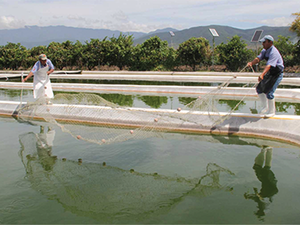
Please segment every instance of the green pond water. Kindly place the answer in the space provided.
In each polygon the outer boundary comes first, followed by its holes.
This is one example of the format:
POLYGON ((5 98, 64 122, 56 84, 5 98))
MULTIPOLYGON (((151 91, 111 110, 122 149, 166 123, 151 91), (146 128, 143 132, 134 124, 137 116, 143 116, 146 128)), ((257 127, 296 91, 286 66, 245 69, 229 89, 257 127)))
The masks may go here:
POLYGON ((298 174, 300 170, 300 148, 280 142, 250 138, 203 135, 167 134, 162 138, 148 138, 101 146, 75 139, 54 126, 49 131, 46 122, 42 127, 20 122, 11 118, 0 118, 1 133, 0 152, 1 156, 0 209, 0 223, 5 224, 130 224, 252 224, 296 224, 300 222, 298 197, 300 194, 298 174))
MULTIPOLYGON (((0 133, 1 137, 0 148, 1 159, 0 170, 0 224, 7 224, 300 224, 299 210, 300 180, 298 176, 300 169, 300 147, 281 142, 262 139, 230 136, 196 135, 167 133, 160 137, 152 137, 107 145, 99 145, 78 140, 63 132, 59 128, 43 122, 24 123, 12 118, 0 118, 0 133)), ((185 97, 100 94, 103 98, 123 106, 174 109, 185 105, 194 99, 185 97)), ((298 104, 283 102, 277 106, 278 114, 298 114, 298 104)), ((20 101, 20 91, 1 89, 0 100, 20 101)), ((218 101, 217 109, 228 111, 237 104, 233 100, 218 101)), ((249 112, 257 106, 255 101, 245 101, 237 111, 242 112, 249 112)), ((23 91, 23 101, 32 101, 32 91, 23 91)))
MULTIPOLYGON (((131 107, 145 108, 168 109, 176 109, 179 107, 183 108, 183 107, 191 102, 197 98, 191 97, 183 97, 167 95, 165 96, 154 96, 140 95, 106 94, 97 94, 106 100, 116 104, 120 106, 131 107)), ((0 89, 0 100, 19 101, 22 94, 22 102, 23 101, 34 101, 33 96, 31 90, 24 90, 21 94, 21 90, 16 90, 0 89)), ((300 103, 290 102, 282 102, 276 101, 276 111, 278 115, 286 114, 289 115, 300 115, 300 103)), ((240 113, 257 113, 260 109, 260 104, 258 99, 254 100, 249 100, 245 99, 235 110, 235 112, 240 113)), ((239 99, 233 100, 221 99, 214 103, 216 108, 221 112, 229 112, 236 107, 236 106, 240 101, 239 99)), ((54 92, 54 94, 63 93, 68 93, 66 92, 54 92)), ((77 94, 71 92, 68 94, 77 94)))

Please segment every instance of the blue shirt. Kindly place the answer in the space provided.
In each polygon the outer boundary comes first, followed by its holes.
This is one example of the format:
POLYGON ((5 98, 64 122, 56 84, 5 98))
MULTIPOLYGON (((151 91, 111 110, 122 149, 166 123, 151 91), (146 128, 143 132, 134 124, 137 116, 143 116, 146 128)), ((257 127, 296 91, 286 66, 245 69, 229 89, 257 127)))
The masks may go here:
POLYGON ((278 66, 283 72, 284 66, 283 59, 280 53, 277 48, 273 45, 268 49, 263 49, 260 54, 261 55, 257 56, 260 60, 264 60, 263 59, 267 60, 267 65, 272 65, 270 66, 274 67, 278 66))
POLYGON ((54 65, 52 63, 49 59, 47 59, 46 64, 46 66, 44 66, 39 62, 41 61, 37 61, 33 67, 31 71, 31 72, 35 73, 36 72, 41 68, 43 68, 47 66, 47 65, 49 66, 49 70, 54 69, 54 65))

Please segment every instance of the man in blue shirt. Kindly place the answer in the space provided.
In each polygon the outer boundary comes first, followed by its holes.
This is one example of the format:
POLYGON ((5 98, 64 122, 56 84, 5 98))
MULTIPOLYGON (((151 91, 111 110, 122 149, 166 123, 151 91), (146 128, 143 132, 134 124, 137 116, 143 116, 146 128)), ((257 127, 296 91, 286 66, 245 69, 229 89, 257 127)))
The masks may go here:
POLYGON ((263 43, 262 44, 264 49, 261 51, 260 55, 256 57, 253 61, 246 64, 250 67, 256 64, 265 59, 267 62, 265 69, 262 73, 258 78, 259 83, 256 90, 260 99, 262 103, 263 108, 260 113, 270 117, 274 116, 276 111, 275 106, 274 92, 277 88, 283 77, 284 64, 282 57, 277 48, 273 45, 274 39, 271 35, 267 35, 259 41, 263 43))

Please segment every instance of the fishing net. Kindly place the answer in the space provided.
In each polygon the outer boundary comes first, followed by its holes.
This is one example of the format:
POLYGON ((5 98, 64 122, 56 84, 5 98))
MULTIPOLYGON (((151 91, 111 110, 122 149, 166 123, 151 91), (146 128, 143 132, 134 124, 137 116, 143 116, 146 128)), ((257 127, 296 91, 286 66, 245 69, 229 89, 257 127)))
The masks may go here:
POLYGON ((199 172, 199 178, 187 178, 176 176, 167 176, 154 173, 141 173, 137 171, 130 170, 126 170, 116 167, 103 164, 87 162, 80 162, 64 159, 59 159, 52 155, 52 148, 51 141, 45 140, 53 135, 49 130, 38 134, 31 132, 20 135, 19 140, 21 147, 19 155, 25 167, 27 180, 31 183, 31 187, 49 198, 58 202, 67 210, 78 215, 82 215, 94 218, 101 217, 101 222, 106 223, 111 223, 118 218, 132 219, 139 221, 144 219, 151 215, 156 215, 170 209, 183 200, 189 194, 195 194, 200 197, 205 197, 210 195, 215 191, 220 190, 229 191, 228 186, 232 181, 234 175, 231 171, 216 164, 212 163, 207 164, 206 171, 199 172))
MULTIPOLYGON (((96 94, 84 93, 78 93, 74 94, 68 93, 62 93, 56 94, 49 105, 49 99, 41 98, 32 103, 28 103, 19 107, 17 112, 19 120, 33 123, 33 121, 42 120, 58 126, 65 132, 67 132, 75 138, 99 144, 109 144, 117 142, 122 142, 131 139, 136 139, 160 136, 163 136, 165 131, 172 131, 179 132, 186 129, 195 130, 207 129, 217 125, 228 119, 248 94, 246 90, 244 95, 235 106, 228 112, 219 112, 216 106, 220 100, 224 91, 225 91, 236 76, 217 86, 210 92, 200 96, 183 107, 176 110, 170 110, 150 109, 132 108, 121 106, 108 101, 96 94)), ((243 87, 256 86, 250 83, 246 83, 243 87)))

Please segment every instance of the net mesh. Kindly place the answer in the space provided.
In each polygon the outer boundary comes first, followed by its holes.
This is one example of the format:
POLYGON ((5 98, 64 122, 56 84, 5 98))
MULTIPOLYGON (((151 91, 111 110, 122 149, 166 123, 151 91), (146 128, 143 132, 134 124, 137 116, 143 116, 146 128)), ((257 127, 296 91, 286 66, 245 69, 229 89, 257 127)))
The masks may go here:
POLYGON ((137 171, 125 170, 117 167, 96 163, 80 163, 72 160, 60 159, 52 155, 52 148, 51 141, 47 143, 45 135, 50 132, 43 132, 38 134, 31 132, 19 135, 19 140, 21 147, 19 155, 25 167, 27 179, 31 183, 31 187, 46 196, 50 199, 57 200, 65 209, 77 214, 94 217, 100 217, 107 220, 102 222, 112 223, 111 219, 122 218, 134 219, 139 221, 152 214, 162 213, 180 202, 188 195, 192 193, 202 197, 208 196, 217 190, 227 190, 232 181, 234 174, 229 170, 214 163, 207 164, 206 168, 206 172, 203 171, 199 178, 187 178, 176 176, 167 176, 158 174, 140 173, 137 171))
MULTIPOLYGON (((179 131, 187 126, 196 129, 215 126, 228 119, 235 110, 243 101, 247 94, 241 99, 233 109, 228 112, 220 113, 216 106, 222 95, 231 82, 236 76, 233 77, 218 86, 210 92, 199 97, 187 104, 182 108, 175 110, 146 109, 122 107, 106 100, 97 94, 83 93, 76 94, 64 93, 60 93, 55 95, 49 104, 49 99, 41 98, 35 101, 20 107, 17 112, 19 120, 30 122, 41 120, 46 121, 59 127, 65 132, 69 133, 75 138, 86 141, 95 143, 99 145, 125 141, 131 139, 138 139, 156 136, 162 137, 165 131, 179 131)), ((244 87, 256 86, 248 82, 244 87)))

